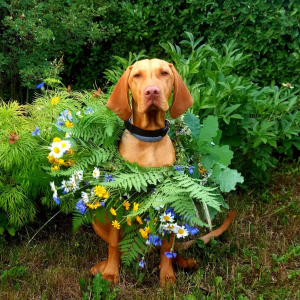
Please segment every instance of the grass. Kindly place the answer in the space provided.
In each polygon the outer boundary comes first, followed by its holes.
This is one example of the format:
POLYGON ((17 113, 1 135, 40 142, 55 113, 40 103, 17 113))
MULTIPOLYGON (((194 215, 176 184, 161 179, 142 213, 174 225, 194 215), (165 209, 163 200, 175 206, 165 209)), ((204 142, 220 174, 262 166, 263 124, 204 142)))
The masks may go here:
MULTIPOLYGON (((230 228, 222 236, 206 246, 195 246, 183 255, 196 258, 200 268, 192 274, 176 268, 177 281, 175 286, 162 289, 158 287, 158 271, 159 257, 158 253, 152 253, 146 262, 145 276, 140 284, 137 279, 140 271, 122 267, 120 273, 120 282, 116 286, 119 291, 116 299, 240 299, 300 299, 300 175, 299 166, 287 165, 274 173, 271 182, 265 190, 238 191, 227 195, 227 201, 232 209, 236 209, 238 213, 230 228)), ((27 246, 28 242, 38 228, 29 227, 19 231, 17 237, 2 239, 0 258, 0 299, 6 300, 21 299, 82 299, 82 291, 78 282, 79 277, 83 277, 88 285, 92 288, 92 277, 88 270, 99 261, 106 259, 107 245, 87 226, 82 227, 76 234, 72 234, 71 218, 58 214, 27 246)), ((228 213, 224 213, 214 222, 216 226, 222 223, 228 213)), ((86 299, 95 299, 90 292, 86 299)))

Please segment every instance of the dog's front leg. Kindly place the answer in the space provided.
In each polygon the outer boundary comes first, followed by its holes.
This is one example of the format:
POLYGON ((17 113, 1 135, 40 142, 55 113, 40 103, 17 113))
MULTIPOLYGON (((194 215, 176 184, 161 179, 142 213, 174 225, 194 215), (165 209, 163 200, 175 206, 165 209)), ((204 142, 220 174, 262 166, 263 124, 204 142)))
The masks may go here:
POLYGON ((173 248, 174 234, 173 232, 170 237, 169 243, 167 240, 163 240, 162 243, 160 250, 160 256, 161 260, 160 265, 160 286, 164 286, 168 282, 174 282, 176 281, 173 269, 172 262, 172 258, 167 258, 167 256, 163 253, 167 252, 171 252, 169 251, 173 248))
POLYGON ((110 228, 108 238, 108 242, 109 246, 108 251, 108 259, 104 269, 104 270, 100 272, 103 274, 103 278, 112 282, 113 283, 117 283, 118 281, 119 274, 120 258, 119 243, 120 235, 120 230, 110 225, 110 228))

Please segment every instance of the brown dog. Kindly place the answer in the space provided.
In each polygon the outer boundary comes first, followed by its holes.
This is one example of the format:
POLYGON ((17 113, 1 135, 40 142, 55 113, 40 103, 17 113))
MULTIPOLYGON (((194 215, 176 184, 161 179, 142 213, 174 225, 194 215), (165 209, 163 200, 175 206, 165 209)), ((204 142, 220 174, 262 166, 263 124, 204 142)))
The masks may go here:
MULTIPOLYGON (((192 97, 180 76, 172 65, 162 60, 157 59, 147 60, 138 61, 128 68, 122 76, 115 87, 108 101, 107 106, 119 116, 122 120, 126 121, 132 116, 131 123, 138 128, 144 130, 151 131, 162 130, 165 126, 165 115, 169 107, 168 101, 174 86, 173 101, 170 110, 170 114, 172 118, 176 118, 186 111, 193 103, 192 97), (129 88, 132 95, 132 109, 131 109, 129 97, 129 88)), ((145 141, 130 132, 126 129, 122 137, 119 147, 119 152, 122 157, 130 162, 137 162, 140 166, 147 167, 158 167, 172 165, 175 161, 175 151, 172 142, 167 134, 157 141, 145 141)), ((109 244, 108 260, 100 262, 90 270, 94 275, 101 271, 103 278, 116 284, 118 278, 120 259, 119 243, 120 239, 120 230, 113 227, 107 219, 105 223, 100 223, 96 220, 93 224, 94 229, 97 234, 109 244)), ((172 259, 168 259, 163 252, 170 252, 173 243, 174 235, 172 234, 169 242, 164 240, 161 247, 160 280, 160 285, 163 286, 166 282, 166 280, 175 281, 175 278, 172 265, 172 259)), ((191 259, 185 259, 180 257, 175 260, 181 267, 196 267, 196 261, 191 259)), ((216 235, 210 232, 209 237, 221 234, 219 230, 216 235)), ((222 232, 226 230, 230 223, 222 232)))

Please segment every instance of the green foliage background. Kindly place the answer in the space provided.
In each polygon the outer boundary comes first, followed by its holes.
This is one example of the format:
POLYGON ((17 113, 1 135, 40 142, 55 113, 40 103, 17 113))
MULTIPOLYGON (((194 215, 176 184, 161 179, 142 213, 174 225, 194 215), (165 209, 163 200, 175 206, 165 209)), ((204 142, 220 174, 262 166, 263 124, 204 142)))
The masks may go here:
POLYGON ((248 78, 253 81, 264 84, 299 81, 300 59, 299 46, 300 42, 299 29, 300 5, 299 1, 275 0, 250 0, 246 1, 222 0, 159 0, 132 0, 123 1, 91 0, 86 1, 80 0, 69 1, 51 0, 46 2, 34 0, 23 1, 19 0, 14 1, 0 0, 0 38, 1 42, 0 63, 0 97, 6 99, 10 98, 24 102, 31 99, 34 86, 45 78, 45 74, 58 77, 62 70, 57 63, 63 56, 64 70, 61 74, 64 83, 75 88, 92 88, 95 83, 103 85, 102 72, 111 65, 113 55, 124 57, 129 52, 138 52, 145 49, 148 56, 164 58, 165 54, 159 44, 169 42, 177 44, 182 39, 184 31, 189 31, 196 37, 202 36, 204 41, 220 51, 222 44, 234 40, 246 57, 237 69, 237 74, 248 78))

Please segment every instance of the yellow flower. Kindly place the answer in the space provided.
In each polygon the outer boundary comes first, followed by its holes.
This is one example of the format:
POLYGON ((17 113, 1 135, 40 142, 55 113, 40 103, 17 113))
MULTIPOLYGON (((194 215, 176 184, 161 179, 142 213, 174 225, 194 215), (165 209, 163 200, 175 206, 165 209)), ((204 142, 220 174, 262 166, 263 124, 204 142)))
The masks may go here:
POLYGON ((116 209, 111 208, 110 211, 112 215, 116 216, 117 214, 115 210, 116 209))
POLYGON ((145 227, 145 231, 146 233, 150 233, 150 227, 145 227))
POLYGON ((133 211, 137 211, 139 206, 139 204, 135 202, 134 203, 133 211))
POLYGON ((130 227, 132 225, 131 222, 131 220, 128 216, 127 219, 127 223, 130 227))
POLYGON ((55 165, 57 166, 51 167, 51 170, 55 172, 59 170, 60 169, 59 166, 55 165))
POLYGON ((158 221, 157 220, 156 216, 154 219, 154 222, 158 221))
POLYGON ((73 128, 74 126, 72 122, 68 121, 66 121, 65 124, 65 126, 69 128, 73 128))
POLYGON ((136 216, 136 219, 139 224, 143 224, 143 223, 142 219, 138 216, 136 216))
POLYGON ((49 162, 49 163, 53 163, 54 161, 54 157, 49 155, 48 154, 47 158, 49 162))
POLYGON ((68 154, 74 154, 76 152, 71 148, 65 153, 68 154))
POLYGON ((130 205, 129 200, 128 202, 127 200, 123 202, 123 206, 124 206, 126 210, 129 210, 130 205))
POLYGON ((109 198, 110 194, 110 193, 106 191, 106 193, 104 193, 102 197, 105 199, 109 198))
POLYGON ((111 222, 113 223, 112 224, 115 228, 120 229, 120 225, 118 221, 116 220, 111 222))
POLYGON ((59 159, 59 164, 64 165, 64 160, 63 159, 59 159))
POLYGON ((54 159, 53 163, 56 165, 59 165, 59 159, 54 159))
POLYGON ((58 137, 55 137, 53 140, 53 142, 60 142, 62 140, 58 137))
POLYGON ((92 209, 95 209, 101 206, 102 205, 98 202, 100 201, 95 201, 94 204, 87 203, 86 206, 92 209))
POLYGON ((52 97, 51 103, 53 106, 59 103, 60 99, 59 97, 54 97, 53 99, 52 97))
POLYGON ((107 192, 108 193, 105 188, 99 185, 97 186, 95 186, 94 190, 94 194, 99 197, 107 196, 107 192))
POLYGON ((148 238, 148 233, 142 229, 139 230, 139 231, 141 234, 143 238, 148 238))

